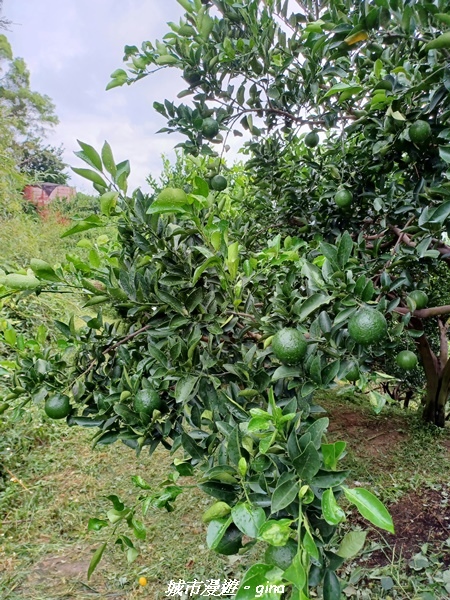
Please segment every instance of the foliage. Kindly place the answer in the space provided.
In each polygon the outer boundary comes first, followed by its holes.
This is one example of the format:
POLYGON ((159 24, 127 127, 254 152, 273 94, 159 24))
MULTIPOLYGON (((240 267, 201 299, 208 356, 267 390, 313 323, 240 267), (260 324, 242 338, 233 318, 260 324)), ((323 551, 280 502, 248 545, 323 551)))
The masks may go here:
MULTIPOLYGON (((118 217, 118 239, 88 244, 88 258, 70 255, 61 266, 33 260, 25 282, 0 279, 5 294, 56 292, 78 289, 86 296, 85 307, 113 307, 121 319, 106 322, 101 309, 79 329, 74 322, 56 324, 66 339, 53 349, 36 339, 21 342, 9 328, 4 340, 18 355, 9 367, 12 390, 8 403, 42 402, 58 393, 70 395, 72 411, 67 424, 97 428, 93 443, 101 446, 120 441, 139 452, 163 447, 184 452, 160 490, 136 475, 136 501, 128 504, 112 493, 106 519, 92 519, 91 530, 108 528, 131 562, 138 555, 134 541, 147 537, 141 516, 156 506, 171 511, 176 497, 184 491, 178 477, 195 474, 200 489, 221 503, 208 526, 207 547, 220 550, 224 536, 246 550, 258 540, 279 548, 292 538, 298 547, 291 564, 285 571, 268 564, 253 564, 244 578, 236 600, 252 599, 257 585, 287 585, 291 599, 308 599, 310 587, 327 600, 340 599, 341 587, 335 571, 364 545, 364 532, 342 537, 341 525, 346 515, 339 502, 342 497, 376 526, 393 531, 392 519, 380 501, 367 489, 346 487, 347 472, 338 468, 346 444, 326 440, 328 421, 314 401, 314 393, 332 387, 355 366, 374 365, 407 338, 418 345, 428 383, 424 418, 443 427, 450 383, 445 305, 418 310, 407 294, 448 258, 449 248, 440 240, 450 214, 448 186, 448 71, 439 58, 447 49, 431 42, 447 27, 435 10, 445 11, 444 3, 407 5, 398 0, 380 3, 320 2, 289 14, 290 5, 273 0, 244 2, 180 0, 187 14, 162 41, 125 48, 129 71, 116 70, 108 88, 145 77, 148 66, 180 68, 190 85, 178 97, 192 96, 192 106, 156 102, 155 109, 167 118, 165 132, 178 131, 186 135, 187 168, 175 170, 181 181, 153 194, 128 191, 129 162, 116 163, 108 143, 99 151, 81 141, 77 156, 89 166, 73 170, 93 183, 99 194, 100 211, 74 224, 64 236, 95 230, 118 217), (227 170, 211 145, 241 128, 251 135, 245 172, 220 193, 211 189, 210 178, 227 170), (296 328, 308 341, 303 363, 281 365, 271 348, 272 337, 285 328, 296 328), (349 334, 349 322, 362 309, 382 317, 383 340, 362 345, 349 334), (438 317, 440 329, 440 364, 425 334, 423 320, 438 317), (158 394, 162 404, 150 415, 136 409, 135 397, 158 394), (417 120, 428 121, 432 135, 410 137, 409 129, 417 120), (320 132, 320 145, 303 144, 303 125, 320 132), (347 188, 353 194, 350 208, 335 202, 336 192, 347 188), (421 260, 421 280, 417 275, 417 260, 421 260)), ((89 574, 95 569, 107 545, 102 543, 92 559, 89 574)))
POLYGON ((26 181, 24 176, 17 170, 18 156, 14 150, 14 139, 6 112, 4 108, 0 108, 0 217, 3 218, 8 214, 16 213, 20 212, 21 206, 21 191, 26 181))
POLYGON ((63 172, 68 166, 62 161, 63 147, 56 148, 49 146, 43 146, 41 139, 28 139, 21 147, 20 169, 22 173, 26 174, 33 182, 42 182, 55 183, 63 185, 67 184, 69 178, 68 174, 63 172))
MULTIPOLYGON (((348 539, 338 535, 338 527, 346 515, 336 502, 342 496, 377 526, 392 530, 392 521, 380 501, 370 491, 345 487, 347 472, 339 469, 339 458, 343 456, 345 443, 328 444, 324 434, 329 423, 312 400, 313 391, 328 387, 350 367, 331 347, 340 342, 349 311, 320 291, 321 273, 304 253, 307 244, 298 238, 273 239, 261 250, 250 251, 255 236, 249 221, 239 213, 254 202, 239 191, 239 177, 230 192, 211 192, 203 175, 211 161, 192 157, 186 186, 191 191, 175 203, 159 193, 148 197, 138 190, 126 197, 128 164, 114 165, 106 143, 100 154, 84 143, 78 156, 97 169, 79 169, 102 193, 100 200, 102 216, 92 215, 69 229, 65 235, 80 233, 102 225, 118 213, 119 240, 92 247, 87 261, 68 255, 68 262, 57 268, 41 261, 31 261, 33 287, 49 291, 82 290, 88 299, 85 306, 113 303, 122 320, 106 323, 101 310, 80 329, 57 321, 56 325, 67 339, 51 349, 36 340, 19 344, 12 331, 4 341, 17 349, 17 364, 12 366, 12 380, 18 389, 5 399, 13 403, 24 396, 40 403, 60 392, 72 397, 72 411, 67 424, 98 428, 95 445, 111 444, 119 440, 139 452, 148 446, 150 453, 160 444, 173 452, 182 446, 185 458, 173 461, 175 470, 159 490, 152 489, 140 476, 134 479, 140 495, 131 507, 112 494, 108 520, 92 520, 92 529, 109 526, 131 561, 138 553, 124 526, 140 540, 146 539, 140 511, 145 515, 151 507, 170 508, 184 488, 177 483, 180 475, 197 474, 200 490, 229 505, 231 513, 209 521, 207 546, 220 549, 221 539, 237 526, 240 546, 242 533, 253 540, 247 549, 258 539, 274 546, 282 546, 293 536, 299 550, 289 570, 275 572, 276 581, 304 591, 325 581, 336 590, 339 583, 334 572, 344 561, 336 547, 347 557, 360 548, 363 538, 350 549, 348 539), (281 326, 295 324, 310 338, 304 365, 281 366, 270 350, 271 338, 281 326), (145 390, 158 393, 162 406, 151 414, 136 412, 136 400, 145 390), (318 310, 329 303, 335 307, 334 330, 318 314, 318 310)), ((355 247, 347 234, 339 241, 339 257, 345 268, 355 247)), ((102 545, 90 564, 92 573, 106 546, 102 545)), ((267 567, 252 584, 260 584, 266 576, 267 567)), ((346 337, 349 350, 355 344, 346 337)))
POLYGON ((0 105, 7 113, 14 131, 17 142, 22 136, 29 137, 35 137, 42 134, 46 126, 53 126, 59 121, 54 113, 54 105, 48 96, 32 91, 30 85, 30 73, 23 58, 14 58, 11 47, 5 35, 0 33, 0 105))
MULTIPOLYGON (((179 131, 188 138, 181 146, 189 153, 214 153, 202 131, 204 121, 214 119, 221 130, 212 142, 219 143, 229 135, 251 134, 251 141, 246 144, 256 188, 273 221, 291 235, 301 232, 317 252, 316 261, 324 273, 324 290, 340 287, 345 295, 364 273, 365 302, 378 302, 378 308, 390 318, 393 335, 417 346, 427 380, 424 419, 444 427, 450 383, 446 316, 450 310, 448 303, 418 310, 407 294, 417 287, 426 286, 439 264, 448 264, 449 247, 442 242, 450 212, 449 183, 449 72, 445 63, 449 35, 444 0, 435 3, 379 2, 342 4, 336 0, 299 3, 300 9, 282 1, 236 3, 220 0, 209 3, 179 0, 186 12, 179 24, 169 22, 170 32, 160 41, 125 47, 127 69, 114 72, 109 87, 132 83, 161 68, 180 68, 187 83, 177 98, 190 98, 190 105, 167 101, 154 103, 155 109, 168 120, 163 132, 179 131), (336 243, 346 230, 357 245, 354 260, 361 268, 343 270, 336 262, 336 243), (433 351, 426 330, 425 320, 432 320, 441 341, 438 352, 433 351), (348 209, 332 200, 343 190, 351 191, 354 199, 348 209), (306 129, 319 134, 320 142, 316 148, 304 143, 306 129), (269 208, 274 202, 277 208, 275 217, 269 208)), ((398 342, 387 338, 384 350, 389 354, 398 342)), ((349 311, 357 309, 357 299, 347 305, 349 311)))

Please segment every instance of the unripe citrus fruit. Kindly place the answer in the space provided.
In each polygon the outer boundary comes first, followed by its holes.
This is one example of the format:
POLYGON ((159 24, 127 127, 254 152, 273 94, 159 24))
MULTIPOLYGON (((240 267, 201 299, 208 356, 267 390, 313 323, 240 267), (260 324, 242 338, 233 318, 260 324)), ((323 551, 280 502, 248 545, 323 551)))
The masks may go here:
POLYGON ((216 502, 210 507, 206 510, 202 517, 202 521, 205 523, 209 523, 212 520, 221 518, 227 516, 231 511, 231 507, 226 503, 222 501, 216 502))
POLYGON ((215 138, 219 131, 219 125, 215 119, 209 117, 203 120, 202 129, 202 133, 205 138, 210 139, 215 138))
POLYGON ((272 350, 276 357, 284 364, 298 364, 304 357, 307 350, 307 343, 302 333, 296 329, 292 328, 284 328, 277 332, 273 338, 272 343, 272 350))
POLYGON ((135 396, 133 402, 133 406, 135 411, 139 413, 143 413, 147 415, 152 415, 154 410, 161 410, 162 406, 162 401, 159 395, 155 390, 146 388, 138 391, 135 396))
POLYGON ((47 416, 53 419, 61 419, 65 418, 69 415, 71 411, 71 407, 69 397, 65 395, 61 394, 57 394, 51 397, 46 400, 44 408, 45 412, 47 416))
POLYGON ((316 147, 319 143, 319 137, 317 133, 315 132, 310 132, 304 137, 304 142, 307 147, 312 148, 316 147))
POLYGON ((431 128, 428 122, 422 120, 418 120, 410 126, 409 131, 409 135, 412 142, 418 145, 424 144, 431 135, 431 128))
POLYGON ((353 197, 351 192, 345 189, 341 189, 335 194, 334 199, 335 202, 337 206, 341 208, 345 208, 349 206, 352 203, 353 197))
POLYGON ((416 308, 419 309, 425 308, 428 302, 428 297, 426 293, 424 291, 420 290, 413 290, 409 295, 408 297, 412 299, 415 303, 416 304, 416 308))
POLYGON ((162 202, 182 204, 187 202, 187 196, 183 189, 175 188, 168 187, 161 191, 157 198, 158 201, 162 202))
POLYGON ((183 72, 183 77, 187 83, 191 85, 195 85, 199 84, 201 80, 201 76, 199 72, 194 68, 189 68, 188 66, 183 72))
POLYGON ((410 351, 404 350, 399 353, 396 358, 396 362, 402 369, 409 370, 413 369, 417 366, 418 360, 416 354, 410 351))
POLYGON ((222 191, 226 189, 228 184, 226 178, 222 175, 215 175, 211 180, 211 188, 216 191, 222 191))
POLYGON ((365 307, 360 309, 350 318, 348 326, 349 335, 353 340, 362 345, 368 345, 379 342, 387 335, 387 323, 385 317, 378 311, 372 308, 365 307))
POLYGON ((264 558, 266 564, 272 564, 285 571, 291 564, 293 559, 297 553, 297 543, 290 538, 285 546, 274 546, 270 545, 265 551, 264 558))
POLYGON ((356 363, 352 363, 351 367, 350 368, 345 377, 349 382, 355 382, 360 379, 360 374, 358 366, 356 363))

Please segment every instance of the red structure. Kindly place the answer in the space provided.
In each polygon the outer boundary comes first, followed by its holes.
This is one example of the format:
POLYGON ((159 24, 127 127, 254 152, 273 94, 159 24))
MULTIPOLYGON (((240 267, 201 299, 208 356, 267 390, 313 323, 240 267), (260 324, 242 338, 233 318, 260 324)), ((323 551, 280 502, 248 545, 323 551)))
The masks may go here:
POLYGON ((43 184, 27 185, 24 189, 24 197, 41 209, 45 207, 55 199, 63 199, 70 200, 76 196, 76 189, 72 187, 51 183, 41 183, 43 184))

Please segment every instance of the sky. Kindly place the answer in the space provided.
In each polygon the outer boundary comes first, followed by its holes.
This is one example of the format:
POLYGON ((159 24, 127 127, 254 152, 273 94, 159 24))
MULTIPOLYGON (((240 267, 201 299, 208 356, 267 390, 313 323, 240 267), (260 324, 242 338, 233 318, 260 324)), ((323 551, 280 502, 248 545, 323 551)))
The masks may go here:
MULTIPOLYGON (((152 102, 176 98, 176 94, 184 88, 179 69, 167 68, 132 85, 105 91, 111 72, 123 66, 123 49, 126 44, 140 46, 143 41, 161 39, 169 30, 166 23, 170 21, 178 22, 184 11, 176 0, 4 0, 2 16, 11 21, 10 31, 5 32, 12 46, 14 56, 23 58, 30 69, 32 89, 48 96, 53 100, 60 123, 48 134, 48 143, 55 146, 64 145, 64 160, 71 166, 80 167, 87 166, 72 153, 79 149, 77 138, 99 150, 106 139, 112 147, 116 162, 129 159, 131 164, 130 188, 142 187, 146 190, 145 179, 149 173, 157 177, 161 170, 161 155, 174 156, 173 148, 183 137, 176 134, 155 134, 165 123, 165 119, 153 110, 152 102)), ((91 193, 92 188, 88 182, 71 172, 71 183, 80 191, 91 193)))

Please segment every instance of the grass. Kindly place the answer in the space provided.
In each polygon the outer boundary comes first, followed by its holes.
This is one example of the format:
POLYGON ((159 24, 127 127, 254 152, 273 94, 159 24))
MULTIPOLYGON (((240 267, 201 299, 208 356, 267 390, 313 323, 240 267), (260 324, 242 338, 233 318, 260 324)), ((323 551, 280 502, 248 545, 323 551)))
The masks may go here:
MULTIPOLYGON (((131 475, 138 474, 155 488, 168 474, 172 459, 166 451, 158 449, 151 459, 144 453, 137 459, 131 450, 120 444, 91 449, 91 432, 49 420, 37 406, 31 410, 29 423, 19 422, 0 432, 9 439, 9 447, 0 446, 2 464, 8 469, 0 499, 0 596, 6 600, 51 600, 59 598, 76 598, 82 600, 94 597, 133 600, 137 598, 163 598, 170 579, 194 580, 239 578, 248 565, 262 555, 263 547, 256 545, 248 556, 222 557, 207 550, 205 540, 206 527, 201 523, 201 513, 213 502, 194 488, 188 489, 176 500, 174 513, 151 509, 146 518, 147 540, 141 543, 142 554, 129 566, 119 547, 111 545, 89 583, 86 574, 92 552, 108 537, 109 529, 93 532, 86 531, 89 517, 104 518, 111 504, 104 496, 117 493, 125 503, 134 501, 137 492, 131 481, 131 475), (148 578, 148 586, 142 589, 137 583, 140 576, 148 578)), ((386 501, 398 501, 416 487, 450 487, 450 459, 444 443, 448 441, 448 433, 436 434, 433 430, 420 428, 414 416, 407 417, 395 409, 376 417, 365 406, 351 405, 351 399, 329 396, 322 403, 333 415, 332 422, 338 427, 345 422, 346 410, 350 409, 360 416, 355 420, 363 435, 367 424, 374 426, 390 424, 400 425, 404 436, 397 445, 388 470, 382 468, 379 456, 371 469, 366 452, 370 444, 359 442, 355 436, 344 464, 352 466, 354 478, 374 487, 386 501), (436 449, 441 455, 430 459, 436 449)), ((447 549, 443 543, 441 548, 425 547, 421 551, 429 563, 415 571, 407 561, 392 558, 389 547, 384 549, 389 559, 383 567, 369 569, 358 563, 350 565, 347 572, 348 592, 354 587, 357 593, 348 597, 376 600, 389 597, 407 600, 415 597, 414 587, 420 593, 438 587, 433 596, 423 596, 424 600, 447 598, 441 592, 448 573, 442 566, 442 557, 447 549), (392 579, 394 589, 388 589, 392 579)), ((369 558, 378 546, 371 541, 367 548, 369 558)))
MULTIPOLYGON (((176 500, 173 513, 151 508, 146 517, 147 539, 140 543, 141 555, 129 565, 119 546, 110 544, 92 578, 88 582, 87 569, 94 551, 108 538, 110 527, 94 533, 87 529, 89 518, 104 518, 112 503, 104 497, 115 492, 126 503, 134 502, 138 493, 130 478, 134 474, 140 475, 155 489, 169 472, 172 459, 166 451, 158 449, 151 459, 144 453, 137 459, 131 450, 120 444, 92 449, 90 441, 92 432, 51 421, 44 414, 41 406, 32 406, 24 420, 14 422, 9 412, 0 417, 0 596, 3 600, 114 599, 164 598, 169 580, 240 579, 248 566, 261 558, 264 548, 259 543, 247 554, 229 557, 218 556, 207 549, 201 514, 213 501, 191 486, 176 500), (137 583, 140 576, 147 577, 148 585, 144 588, 137 583)), ((365 398, 354 394, 329 392, 321 395, 320 402, 330 413, 330 440, 343 439, 349 443, 343 466, 351 469, 354 483, 369 488, 401 514, 403 507, 417 508, 421 492, 426 502, 434 498, 435 513, 450 514, 450 432, 423 426, 416 414, 391 406, 378 415, 372 413, 365 398)), ((349 564, 341 574, 347 582, 346 597, 364 600, 441 600, 450 596, 450 569, 443 561, 449 553, 450 539, 428 539, 425 527, 423 538, 411 557, 393 555, 393 539, 369 537, 363 561, 359 559, 349 564)), ((26 266, 33 256, 55 264, 76 247, 77 238, 60 239, 60 234, 68 227, 54 220, 40 221, 24 214, 2 222, 0 232, 3 259, 11 265, 26 266)), ((51 329, 53 317, 64 321, 67 313, 87 314, 86 309, 80 311, 76 296, 61 300, 52 294, 8 303, 8 317, 13 325, 29 327, 31 315, 51 329)), ((349 515, 348 528, 354 527, 354 517, 349 515)), ((182 482, 188 485, 192 482, 183 478, 182 482)))
MULTIPOLYGON (((154 486, 166 477, 172 459, 164 450, 157 451, 152 460, 143 454, 138 460, 131 450, 122 445, 91 450, 88 432, 51 422, 36 409, 28 426, 20 425, 22 436, 17 436, 3 460, 11 475, 0 497, 1 532, 0 557, 0 590, 2 598, 38 600, 51 597, 84 598, 83 589, 87 583, 86 572, 93 550, 108 537, 104 531, 96 533, 86 531, 89 517, 103 517, 112 504, 103 497, 116 492, 124 502, 132 502, 137 490, 130 482, 130 474, 139 474, 154 486), (48 577, 60 558, 79 565, 74 592, 69 592, 74 580, 66 582, 64 576, 48 577), (43 570, 45 576, 39 579, 38 574, 43 570)), ((177 498, 174 514, 155 510, 146 518, 148 538, 142 545, 142 555, 129 567, 121 551, 112 544, 89 585, 103 594, 123 592, 123 598, 138 598, 138 577, 144 575, 148 580, 154 598, 162 598, 169 580, 188 579, 225 578, 227 573, 238 574, 251 559, 248 555, 231 564, 230 560, 210 552, 205 543, 205 527, 201 522, 200 515, 211 504, 211 500, 193 489, 177 498)))

